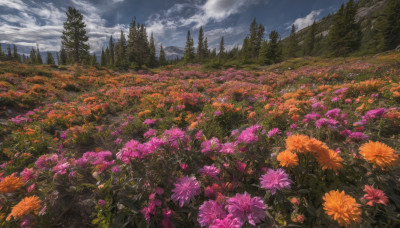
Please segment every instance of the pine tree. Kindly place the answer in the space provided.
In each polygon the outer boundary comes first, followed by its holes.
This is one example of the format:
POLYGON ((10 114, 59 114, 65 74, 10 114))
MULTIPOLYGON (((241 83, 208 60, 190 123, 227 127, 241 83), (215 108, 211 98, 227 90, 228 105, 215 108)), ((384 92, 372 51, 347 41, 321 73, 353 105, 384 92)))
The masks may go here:
POLYGON ((36 57, 37 59, 37 55, 36 52, 34 48, 32 48, 30 54, 30 58, 29 56, 30 60, 30 63, 33 64, 37 64, 36 57))
POLYGON ((204 58, 206 58, 206 60, 209 56, 209 51, 210 53, 208 45, 208 41, 207 36, 204 41, 204 58))
POLYGON ((60 60, 59 65, 65 65, 67 64, 68 56, 66 51, 64 47, 64 45, 61 46, 60 55, 60 60))
POLYGON ((150 53, 149 43, 148 41, 146 29, 143 24, 141 25, 140 25, 138 33, 137 48, 136 46, 137 54, 136 52, 137 58, 137 63, 140 67, 145 64, 148 60, 150 53))
POLYGON ((156 56, 156 50, 154 40, 153 33, 151 33, 150 41, 149 46, 149 64, 147 64, 151 67, 155 67, 157 65, 156 56))
POLYGON ((187 36, 186 44, 185 48, 184 59, 186 63, 192 63, 194 59, 195 56, 193 43, 193 39, 190 34, 190 31, 188 31, 187 36))
POLYGON ((36 60, 36 64, 43 64, 43 63, 41 55, 39 48, 39 46, 37 43, 37 49, 36 53, 37 55, 36 60))
POLYGON ((205 50, 203 29, 204 28, 200 27, 198 39, 197 55, 197 59, 200 63, 201 62, 204 60, 205 56, 205 50))
POLYGON ((314 21, 312 25, 309 29, 304 40, 303 45, 303 55, 310 56, 312 55, 315 45, 315 38, 317 25, 315 21, 314 21))
POLYGON ((258 59, 260 64, 264 65, 266 64, 270 64, 270 62, 267 57, 268 55, 268 43, 267 41, 263 41, 262 44, 262 46, 259 53, 259 57, 258 59))
POLYGON ((83 15, 77 10, 75 8, 69 7, 67 13, 66 11, 67 19, 64 25, 64 29, 61 37, 62 39, 62 44, 66 50, 69 55, 73 57, 74 62, 82 63, 83 58, 88 55, 89 50, 88 37, 86 34, 86 25, 83 20, 83 15))
MULTIPOLYGON (((379 51, 385 51, 393 49, 400 45, 400 1, 396 0, 388 0, 387 4, 382 15, 378 19, 375 26, 374 26, 377 34, 375 35, 380 39, 377 43, 379 51)), ((378 39, 375 36, 374 39, 378 39)))
POLYGON ((244 39, 241 51, 241 55, 243 63, 248 63, 249 61, 252 57, 252 55, 250 45, 250 39, 248 36, 244 39))
POLYGON ((166 55, 163 47, 161 43, 160 48, 159 63, 162 67, 163 66, 166 65, 167 61, 166 60, 166 55))
POLYGON ((257 24, 256 18, 254 18, 250 26, 250 34, 248 42, 249 54, 254 58, 258 57, 264 35, 265 29, 263 25, 261 24, 257 24))
POLYGON ((7 51, 7 60, 10 61, 13 59, 12 56, 11 48, 9 44, 8 46, 7 51))
POLYGON ((3 61, 5 58, 5 56, 3 52, 1 44, 0 45, 0 61, 3 61))
POLYGON ((109 47, 110 57, 110 61, 109 65, 113 66, 115 61, 114 53, 115 55, 114 48, 114 43, 112 35, 111 36, 109 42, 109 47))
POLYGON ((222 59, 223 61, 224 56, 225 58, 225 53, 224 40, 224 36, 222 36, 220 41, 219 50, 219 54, 218 54, 220 62, 222 59))
POLYGON ((97 64, 97 58, 95 54, 94 53, 91 57, 90 64, 92 66, 96 66, 97 64))
POLYGON ((128 40, 127 48, 128 60, 130 62, 137 62, 137 58, 138 59, 136 54, 138 51, 138 30, 136 26, 136 22, 134 19, 131 24, 129 29, 128 40))
POLYGON ((297 52, 299 49, 298 42, 295 32, 296 34, 296 29, 293 23, 291 30, 290 37, 289 35, 288 41, 287 56, 290 57, 295 57, 297 56, 297 52))
MULTIPOLYGON (((120 35, 120 39, 118 42, 116 46, 115 65, 120 68, 126 69, 128 66, 128 64, 126 56, 126 41, 125 36, 123 32, 123 30, 122 29, 120 35)), ((110 56, 109 51, 108 52, 108 56, 110 56)), ((106 55, 107 53, 107 51, 108 47, 106 50, 106 55)))
POLYGON ((264 48, 260 55, 259 60, 262 64, 270 64, 277 63, 281 61, 281 55, 282 55, 279 38, 279 33, 276 31, 272 31, 269 35, 269 41, 266 47, 265 48, 265 44, 263 44, 264 48))
POLYGON ((106 58, 104 50, 104 48, 102 48, 101 56, 100 61, 101 66, 106 66, 106 58))
POLYGON ((21 57, 18 53, 16 45, 13 45, 13 59, 18 62, 20 63, 21 61, 21 57))
POLYGON ((55 64, 54 58, 53 57, 51 53, 52 52, 47 52, 47 63, 48 65, 55 64))

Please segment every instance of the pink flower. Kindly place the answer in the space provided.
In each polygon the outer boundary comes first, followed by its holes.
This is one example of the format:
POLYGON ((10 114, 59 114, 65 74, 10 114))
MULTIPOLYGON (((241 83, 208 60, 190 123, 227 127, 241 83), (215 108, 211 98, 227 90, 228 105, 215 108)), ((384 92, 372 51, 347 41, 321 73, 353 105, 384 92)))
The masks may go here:
POLYGON ((191 199, 195 196, 200 194, 201 192, 200 186, 198 181, 197 181, 195 177, 191 177, 185 176, 184 177, 179 179, 175 184, 175 188, 171 191, 174 192, 171 197, 172 201, 176 203, 177 202, 179 201, 179 205, 181 208, 185 204, 189 203, 191 199))
POLYGON ((246 191, 243 195, 238 193, 233 197, 227 200, 228 205, 227 208, 229 213, 233 219, 237 218, 242 224, 248 221, 251 225, 255 226, 259 222, 265 220, 265 213, 264 211, 266 208, 261 198, 259 197, 255 197, 251 198, 251 197, 246 191))
POLYGON ((143 122, 143 124, 152 125, 150 124, 155 124, 157 120, 153 119, 147 119, 143 122))
POLYGON ((212 166, 206 166, 206 164, 203 168, 199 169, 199 173, 201 173, 203 175, 217 179, 218 179, 218 176, 220 172, 220 169, 216 168, 214 164, 210 165, 212 166))
POLYGON ((271 138, 282 133, 281 132, 278 128, 274 128, 267 133, 268 138, 271 138))
POLYGON ((292 182, 288 177, 288 175, 283 171, 285 170, 279 169, 277 170, 269 169, 266 174, 263 175, 260 179, 261 183, 261 187, 270 190, 272 195, 276 194, 276 190, 279 190, 285 188, 289 188, 292 183, 292 182))
POLYGON ((174 228, 175 226, 171 223, 170 218, 173 213, 173 211, 168 208, 164 209, 162 209, 163 218, 162 223, 163 227, 166 228, 174 228))
POLYGON ((98 202, 99 206, 103 207, 106 203, 106 201, 104 200, 98 200, 98 202))
POLYGON ((235 145, 236 144, 232 143, 228 142, 230 143, 221 144, 221 147, 220 152, 224 154, 234 154, 235 150, 235 145))
POLYGON ((30 185, 27 189, 27 190, 29 193, 33 191, 34 191, 35 187, 35 184, 30 185))
POLYGON ((223 205, 220 204, 215 201, 211 200, 207 201, 205 201, 199 208, 198 218, 197 220, 200 224, 202 227, 211 225, 216 219, 220 219, 225 218, 227 212, 223 209, 223 205))
POLYGON ((220 143, 218 139, 219 138, 214 137, 209 140, 203 142, 201 145, 202 150, 201 151, 202 153, 206 153, 215 151, 219 151, 220 147, 220 143))
POLYGON ((241 162, 237 160, 235 161, 236 163, 237 168, 242 174, 244 172, 247 166, 246 164, 241 162))
POLYGON ((220 116, 222 114, 221 111, 218 110, 214 112, 215 117, 216 116, 220 116))
POLYGON ((145 134, 144 132, 144 137, 147 138, 157 135, 155 134, 157 133, 156 130, 152 129, 149 129, 145 134))
POLYGON ((226 218, 222 219, 216 219, 215 222, 208 228, 240 228, 242 225, 238 218, 236 218, 232 219, 231 216, 227 216, 226 218))
POLYGON ((242 131, 238 138, 238 143, 244 142, 245 143, 254 143, 258 141, 258 136, 256 135, 257 131, 261 130, 262 127, 259 125, 254 125, 242 131))
POLYGON ((20 175, 26 182, 30 180, 31 179, 33 179, 37 177, 34 175, 33 168, 27 169, 29 168, 25 168, 20 174, 20 175))
POLYGON ((184 163, 181 163, 180 166, 183 170, 186 170, 188 167, 188 165, 184 163))
POLYGON ((337 108, 327 111, 327 114, 326 112, 325 116, 333 119, 339 116, 339 115, 341 111, 339 108, 337 108))
POLYGON ((374 203, 380 204, 387 205, 388 201, 388 198, 382 190, 376 189, 372 186, 366 185, 365 186, 363 191, 367 193, 361 199, 369 200, 370 201, 366 203, 368 204, 366 205, 373 206, 374 203))

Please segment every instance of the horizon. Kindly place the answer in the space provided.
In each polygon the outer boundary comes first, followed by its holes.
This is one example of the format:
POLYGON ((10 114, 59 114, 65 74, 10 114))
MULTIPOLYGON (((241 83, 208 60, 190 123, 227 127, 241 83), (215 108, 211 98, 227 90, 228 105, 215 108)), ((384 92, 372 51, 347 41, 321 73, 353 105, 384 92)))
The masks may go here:
POLYGON ((211 48, 218 47, 219 39, 224 35, 227 49, 242 45, 243 40, 248 33, 248 27, 254 18, 266 27, 265 38, 270 31, 277 30, 282 38, 289 36, 291 24, 295 24, 297 31, 309 26, 315 20, 319 20, 328 15, 335 12, 345 0, 335 0, 328 3, 316 0, 307 0, 300 3, 293 0, 276 1, 268 0, 204 0, 152 1, 152 3, 141 0, 130 1, 126 0, 115 0, 109 1, 99 0, 90 2, 85 0, 71 0, 60 2, 21 0, 0 0, 0 44, 14 44, 21 46, 34 47, 39 44, 41 52, 57 52, 60 48, 63 23, 66 19, 65 12, 69 6, 74 7, 83 14, 89 38, 90 52, 98 54, 107 44, 109 37, 113 35, 114 40, 118 40, 121 28, 126 36, 130 23, 135 16, 137 22, 146 26, 149 35, 153 32, 157 49, 162 42, 164 47, 174 46, 183 48, 187 31, 190 30, 196 44, 198 31, 202 25, 211 48), (140 10, 135 6, 141 4, 140 10), (290 13, 282 13, 285 9, 290 13))

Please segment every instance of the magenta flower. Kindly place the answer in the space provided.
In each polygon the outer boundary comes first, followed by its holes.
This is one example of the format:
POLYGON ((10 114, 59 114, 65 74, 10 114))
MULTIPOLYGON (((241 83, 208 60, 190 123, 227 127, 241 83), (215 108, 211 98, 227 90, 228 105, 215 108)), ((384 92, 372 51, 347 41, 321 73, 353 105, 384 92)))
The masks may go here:
POLYGON ((221 147, 220 152, 224 154, 234 154, 235 150, 235 144, 233 143, 224 143, 226 144, 221 144, 221 147))
POLYGON ((144 132, 144 137, 147 138, 157 135, 155 134, 157 133, 156 130, 152 129, 149 129, 145 134, 144 132))
POLYGON ((206 164, 203 168, 199 169, 199 173, 201 173, 203 175, 217 179, 218 179, 218 176, 220 172, 220 169, 216 168, 214 164, 210 165, 212 166, 206 166, 206 164))
POLYGON ((28 180, 36 178, 36 176, 34 174, 33 168, 27 169, 29 168, 25 168, 20 174, 20 176, 26 181, 30 181, 28 180))
POLYGON ((209 140, 203 142, 201 145, 202 150, 201 151, 202 153, 206 153, 210 152, 217 151, 220 149, 220 143, 218 139, 219 138, 214 137, 209 140))
POLYGON ((261 182, 261 188, 263 188, 271 191, 272 196, 273 195, 277 192, 275 191, 278 190, 285 188, 290 188, 290 186, 293 182, 288 178, 288 174, 285 173, 284 170, 280 169, 276 170, 270 169, 268 169, 267 173, 261 176, 260 180, 261 182))
POLYGON ((189 203, 190 200, 195 196, 200 194, 201 192, 200 185, 198 181, 197 181, 195 177, 191 177, 185 176, 184 177, 179 179, 175 184, 175 188, 171 191, 174 192, 171 197, 172 201, 176 203, 177 202, 179 201, 179 205, 181 208, 185 204, 189 203))
POLYGON ((267 133, 268 138, 271 138, 282 133, 281 132, 278 128, 274 128, 267 133))
POLYGON ((327 111, 327 114, 326 112, 325 116, 333 119, 339 116, 339 115, 341 111, 339 108, 337 108, 327 111))
POLYGON ((220 204, 213 200, 208 200, 210 201, 205 201, 199 208, 198 218, 197 220, 200 224, 202 227, 209 226, 214 223, 215 219, 222 219, 226 217, 226 212, 223 208, 223 205, 220 204))
POLYGON ((208 228, 240 228, 242 225, 238 218, 232 219, 231 216, 227 216, 226 218, 222 219, 216 219, 215 222, 208 228))
POLYGON ((350 134, 349 137, 350 138, 354 140, 359 141, 365 140, 369 138, 369 136, 365 135, 361 132, 354 132, 350 134))
POLYGON ((142 123, 145 124, 150 125, 155 124, 157 120, 153 119, 147 119, 142 123))
POLYGON ((260 197, 255 197, 251 198, 251 197, 246 191, 243 195, 238 193, 233 197, 227 200, 228 205, 227 208, 229 213, 233 219, 237 218, 242 224, 247 221, 254 226, 261 221, 265 220, 265 214, 264 210, 266 209, 264 203, 260 197))

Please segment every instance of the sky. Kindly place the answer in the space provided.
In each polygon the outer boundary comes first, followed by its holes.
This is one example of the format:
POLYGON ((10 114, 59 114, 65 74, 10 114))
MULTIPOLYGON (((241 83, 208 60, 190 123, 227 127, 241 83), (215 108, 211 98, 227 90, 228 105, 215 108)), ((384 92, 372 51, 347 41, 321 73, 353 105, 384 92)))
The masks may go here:
POLYGON ((137 22, 146 25, 148 34, 153 33, 157 45, 184 47, 187 31, 190 30, 196 45, 199 28, 202 26, 211 48, 218 46, 219 40, 224 36, 226 49, 241 45, 244 38, 249 32, 249 26, 254 18, 266 27, 266 36, 273 30, 277 30, 282 38, 288 36, 292 23, 299 30, 328 15, 335 12, 345 0, 0 0, 0 43, 9 43, 27 46, 34 46, 39 45, 41 51, 58 51, 60 47, 63 24, 66 19, 66 11, 69 6, 75 7, 84 15, 91 51, 98 53, 107 43, 110 35, 117 39, 120 35, 121 28, 127 35, 129 26, 135 16, 137 22))

